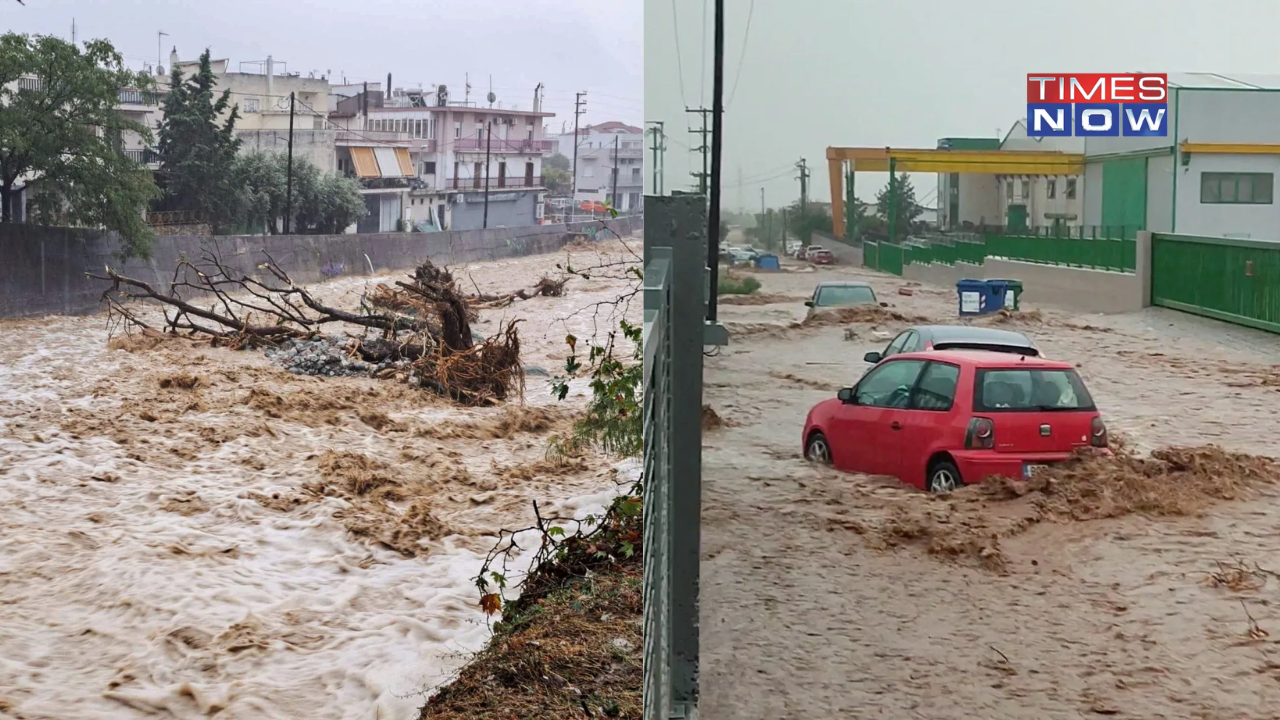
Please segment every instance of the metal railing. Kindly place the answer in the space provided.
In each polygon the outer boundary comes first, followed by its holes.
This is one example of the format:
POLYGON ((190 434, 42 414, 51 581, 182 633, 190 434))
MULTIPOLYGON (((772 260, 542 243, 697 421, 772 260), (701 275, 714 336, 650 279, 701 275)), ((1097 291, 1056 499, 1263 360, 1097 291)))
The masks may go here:
POLYGON ((150 106, 159 104, 159 97, 156 91, 133 89, 121 89, 118 95, 120 104, 131 105, 135 105, 150 106))
POLYGON ((494 136, 491 141, 481 137, 466 137, 453 140, 454 149, 460 151, 518 152, 523 153, 539 153, 549 151, 551 147, 551 141, 543 139, 504 139, 494 136))
POLYGON ((709 282, 706 239, 706 204, 701 196, 645 197, 645 214, 658 218, 645 238, 643 354, 644 496, 644 611, 643 720, 693 719, 697 717, 699 661, 698 590, 700 572, 703 345, 726 345, 722 327, 706 320, 709 282))
POLYGON ((644 523, 643 566, 644 598, 643 717, 647 720, 667 720, 671 704, 670 691, 670 612, 671 588, 669 535, 670 519, 668 514, 671 456, 670 448, 671 428, 671 264, 669 256, 655 259, 644 268, 643 378, 644 446, 644 523))

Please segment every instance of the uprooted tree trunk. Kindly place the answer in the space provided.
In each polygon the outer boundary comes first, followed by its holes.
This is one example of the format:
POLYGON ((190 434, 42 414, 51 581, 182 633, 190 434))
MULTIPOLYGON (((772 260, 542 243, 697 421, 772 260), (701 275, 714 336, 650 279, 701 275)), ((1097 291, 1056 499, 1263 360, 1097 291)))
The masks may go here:
POLYGON ((544 276, 532 289, 521 289, 510 293, 494 294, 486 294, 480 293, 472 294, 469 299, 473 302, 475 307, 486 309, 508 306, 516 300, 527 300, 537 296, 558 297, 564 295, 564 288, 568 278, 554 280, 544 276))
POLYGON ((111 314, 129 327, 155 331, 129 303, 141 299, 162 304, 164 333, 208 337, 213 343, 239 349, 314 337, 325 325, 346 323, 363 329, 360 335, 347 334, 346 351, 369 362, 405 361, 409 380, 466 404, 482 404, 524 392, 516 321, 508 322, 496 337, 476 344, 470 326, 477 315, 457 289, 450 271, 427 262, 415 269, 411 282, 397 281, 395 289, 381 284, 361 301, 359 312, 350 312, 321 303, 306 288, 296 285, 269 255, 262 267, 276 282, 266 282, 231 270, 214 254, 206 251, 200 263, 181 260, 166 290, 106 268, 105 275, 92 275, 112 283, 103 296, 111 314), (196 303, 197 296, 209 298, 208 307, 196 303))

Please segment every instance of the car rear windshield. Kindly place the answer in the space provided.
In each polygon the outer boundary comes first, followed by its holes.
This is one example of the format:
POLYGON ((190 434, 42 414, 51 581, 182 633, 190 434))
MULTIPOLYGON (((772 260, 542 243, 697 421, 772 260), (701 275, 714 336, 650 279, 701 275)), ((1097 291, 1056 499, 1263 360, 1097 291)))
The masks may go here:
POLYGON ((862 286, 830 286, 820 288, 816 302, 816 306, 827 307, 848 306, 862 304, 874 304, 877 300, 871 288, 862 286))
POLYGON ((979 369, 975 378, 974 412, 1058 411, 1092 411, 1096 407, 1083 382, 1073 369, 979 369))

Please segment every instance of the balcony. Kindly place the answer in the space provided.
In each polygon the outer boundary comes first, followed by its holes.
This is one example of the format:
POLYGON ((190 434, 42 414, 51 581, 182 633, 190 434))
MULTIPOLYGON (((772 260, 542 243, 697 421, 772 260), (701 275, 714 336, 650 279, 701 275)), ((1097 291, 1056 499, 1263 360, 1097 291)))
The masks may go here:
MULTIPOLYGON (((495 176, 490 176, 488 187, 490 191, 517 188, 543 188, 541 175, 530 178, 522 176, 514 176, 501 179, 495 176)), ((450 188, 456 190, 484 190, 484 177, 476 178, 455 178, 450 179, 450 188)))
POLYGON ((151 91, 147 91, 135 89, 123 89, 119 91, 119 102, 123 105, 148 106, 156 106, 160 103, 158 93, 151 91))
POLYGON ((139 149, 133 150, 129 149, 123 150, 124 155, 141 165, 159 164, 160 160, 159 155, 153 150, 148 148, 146 149, 139 149))
POLYGON ((536 153, 540 154, 550 151, 552 144, 552 140, 542 139, 503 139, 496 137, 492 138, 491 142, 483 138, 470 137, 454 139, 453 146, 456 151, 477 152, 485 152, 488 145, 488 152, 520 153, 531 154, 536 153))
POLYGON ((401 133, 365 130, 352 130, 340 129, 335 132, 337 144, 364 146, 389 143, 406 143, 411 139, 407 133, 401 133))

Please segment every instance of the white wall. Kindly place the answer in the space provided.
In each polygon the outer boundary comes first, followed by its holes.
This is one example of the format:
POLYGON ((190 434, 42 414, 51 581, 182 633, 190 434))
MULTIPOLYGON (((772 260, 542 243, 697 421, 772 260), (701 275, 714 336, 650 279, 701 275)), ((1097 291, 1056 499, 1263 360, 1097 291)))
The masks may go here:
MULTIPOLYGON (((1280 143, 1280 91, 1179 90, 1178 95, 1181 106, 1177 119, 1179 140, 1194 143, 1280 143)), ((1170 133, 1174 129, 1171 122, 1170 133)))
POLYGON ((1085 167, 1083 195, 1083 226, 1096 226, 1102 224, 1103 163, 1099 162, 1086 162, 1085 167))
MULTIPOLYGON (((1139 151, 1169 147, 1175 143, 1173 137, 1177 105, 1173 92, 1171 91, 1167 108, 1168 112, 1167 119, 1168 137, 1126 137, 1122 135, 1115 137, 1093 137, 1077 138, 1083 141, 1083 152, 1088 156, 1139 151)), ((1186 99, 1186 91, 1183 91, 1182 99, 1186 99)))
POLYGON ((1177 168, 1178 175, 1176 232, 1214 236, 1232 235, 1261 239, 1280 240, 1280 204, 1260 205, 1236 204, 1200 204, 1200 173, 1205 172, 1267 172, 1273 174, 1273 196, 1275 191, 1275 178, 1280 178, 1280 156, 1262 155, 1202 155, 1190 156, 1189 166, 1177 168))

